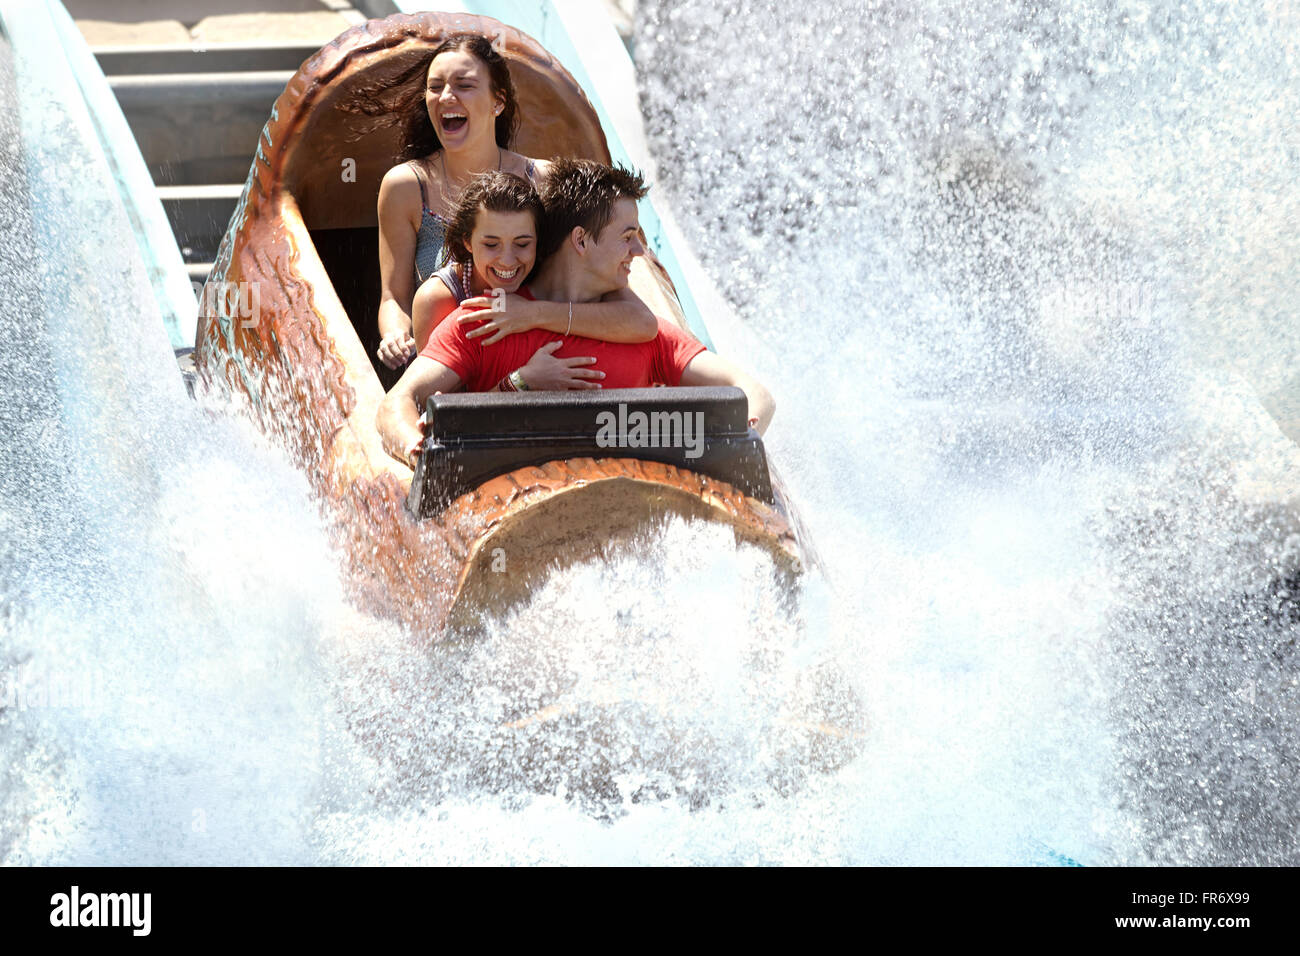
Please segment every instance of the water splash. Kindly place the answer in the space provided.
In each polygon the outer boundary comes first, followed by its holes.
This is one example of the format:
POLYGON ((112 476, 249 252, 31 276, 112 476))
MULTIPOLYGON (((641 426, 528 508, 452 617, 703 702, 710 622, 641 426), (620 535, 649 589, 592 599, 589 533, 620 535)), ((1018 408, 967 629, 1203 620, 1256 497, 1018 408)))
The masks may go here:
POLYGON ((40 141, 23 141, 13 111, 5 115, 0 282, 4 292, 3 398, 0 403, 6 441, 0 463, 6 543, 0 661, 4 667, 0 847, 7 862, 100 864, 303 861, 299 814, 316 775, 316 736, 330 715, 309 703, 321 695, 311 656, 323 621, 348 611, 337 599, 337 570, 303 478, 237 420, 188 402, 140 265, 121 251, 133 249, 128 224, 113 215, 106 169, 83 149, 63 104, 16 97, 6 46, 0 66, 7 101, 43 111, 40 141))
MULTIPOLYGON (((335 547, 301 476, 221 401, 187 404, 139 278, 107 266, 124 236, 102 233, 99 254, 43 259, 17 138, 0 115, 0 278, 1 484, 0 661, 14 693, 0 715, 0 854, 11 863, 239 863, 1295 863, 1295 580, 1299 535, 1289 499, 1300 465, 1251 390, 1284 383, 1296 345, 1294 197, 1272 187, 1296 181, 1294 132, 1271 118, 1294 112, 1293 54, 1274 39, 1289 8, 1111 5, 812 4, 795 21, 761 3, 646 3, 639 4, 638 63, 660 184, 750 334, 746 363, 772 384, 780 405, 769 440, 827 565, 792 607, 775 598, 764 561, 717 530, 672 522, 639 553, 556 577, 478 642, 440 652, 341 601, 335 547), (790 753, 781 718, 799 672, 826 662, 865 709, 866 739, 844 765, 822 775, 790 753), (552 693, 612 715, 608 740, 581 722, 524 744, 537 772, 517 777, 519 699, 552 693), (708 718, 674 737, 661 732, 683 700, 708 718), (51 287, 72 307, 50 309, 51 287)), ((94 179, 55 138, 45 194, 94 179)), ((74 236, 79 220, 69 211, 49 235, 74 236)))
POLYGON ((867 697, 898 720, 884 733, 882 777, 900 781, 898 806, 863 828, 865 846, 902 831, 915 840, 895 861, 942 862, 941 833, 986 862, 1015 843, 1014 809, 1050 844, 1088 863, 1294 863, 1297 818, 1292 587, 1297 456, 1258 401, 1290 378, 1297 335, 1294 182, 1300 160, 1289 116, 1297 104, 1291 6, 1252 10, 1215 4, 956 4, 824 3, 789 12, 743 3, 641 4, 637 62, 662 182, 701 254, 748 325, 777 347, 745 356, 779 389, 773 455, 796 466, 790 477, 846 602, 864 619, 892 622, 861 656, 880 682, 867 697), (974 814, 953 798, 956 766, 973 761, 974 814), (912 676, 932 687, 929 698, 904 682, 912 676), (940 775, 912 774, 918 757, 940 775), (969 680, 988 692, 964 697, 969 680))

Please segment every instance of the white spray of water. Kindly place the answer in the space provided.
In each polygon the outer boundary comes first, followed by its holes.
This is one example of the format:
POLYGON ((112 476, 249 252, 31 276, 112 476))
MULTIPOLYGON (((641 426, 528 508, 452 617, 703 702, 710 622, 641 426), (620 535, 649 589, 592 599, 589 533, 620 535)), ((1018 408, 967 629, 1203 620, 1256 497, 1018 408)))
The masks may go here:
MULTIPOLYGON (((797 20, 761 4, 641 3, 637 58, 664 191, 753 336, 753 355, 733 355, 772 383, 781 407, 769 438, 826 564, 789 608, 775 595, 765 561, 715 529, 671 522, 638 553, 559 575, 476 643, 432 653, 417 639, 354 612, 339 596, 337 561, 302 478, 234 416, 185 404, 140 287, 104 268, 121 236, 33 281, 34 258, 10 241, 0 282, 21 321, 3 337, 6 421, 33 423, 5 448, 4 664, 37 689, 68 673, 92 688, 80 706, 7 707, 0 716, 0 853, 16 862, 829 863, 1294 862, 1294 609, 1283 586, 1300 551, 1291 512, 1277 504, 1300 468, 1248 386, 1276 387, 1296 343, 1284 303, 1296 300, 1293 198, 1251 216, 1261 188, 1295 180, 1295 150, 1257 103, 1294 103, 1265 13, 1125 4, 984 9, 938 2, 905 8, 882 3, 804 6, 797 20), (803 669, 827 663, 865 707, 867 737, 848 764, 823 774, 790 750, 781 712, 803 669), (608 709, 604 729, 556 721, 550 733, 502 735, 502 715, 556 690, 568 701, 608 709), (49 282, 68 291, 77 327, 40 305, 49 282)), ((65 157, 43 189, 94 175, 65 157)))
MULTIPOLYGON (((335 561, 302 478, 243 425, 187 400, 139 265, 122 251, 134 248, 127 225, 110 201, 105 168, 79 147, 74 124, 59 102, 23 102, 24 109, 42 110, 42 137, 25 143, 15 129, 5 129, 3 234, 5 449, 0 464, 5 529, 3 665, 3 809, 0 848, 11 862, 102 864, 305 861, 303 810, 319 780, 319 739, 331 717, 314 660, 328 621, 353 614, 339 599, 335 561)), ((5 59, 4 83, 14 83, 5 59)))
POLYGON ((1294 630, 1287 578, 1295 573, 1293 498, 1300 462, 1256 397, 1288 381, 1297 344, 1295 204, 1296 134, 1282 118, 1300 106, 1290 4, 1259 10, 1215 4, 896 4, 868 0, 779 10, 763 3, 642 4, 637 54, 662 183, 708 266, 749 325, 775 348, 755 350, 751 361, 777 388, 780 411, 769 444, 795 486, 849 615, 880 625, 858 646, 882 746, 878 776, 896 789, 862 828, 862 860, 996 860, 1023 836, 1092 862, 1273 862, 1293 860, 1297 799, 1285 768, 1295 767, 1294 630))

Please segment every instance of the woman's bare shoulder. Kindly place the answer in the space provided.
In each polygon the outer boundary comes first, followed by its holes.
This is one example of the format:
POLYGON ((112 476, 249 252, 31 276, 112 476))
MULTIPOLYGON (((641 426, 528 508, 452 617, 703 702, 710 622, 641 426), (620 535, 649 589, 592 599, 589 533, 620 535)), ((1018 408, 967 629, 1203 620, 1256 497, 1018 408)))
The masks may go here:
POLYGON ((409 162, 403 162, 392 167, 385 173, 381 181, 381 191, 388 190, 397 190, 404 191, 403 187, 412 187, 418 190, 420 181, 413 164, 409 162))
POLYGON ((418 220, 422 202, 420 181, 413 167, 406 162, 393 167, 386 173, 381 181, 378 198, 378 206, 381 218, 388 214, 401 215, 418 220))

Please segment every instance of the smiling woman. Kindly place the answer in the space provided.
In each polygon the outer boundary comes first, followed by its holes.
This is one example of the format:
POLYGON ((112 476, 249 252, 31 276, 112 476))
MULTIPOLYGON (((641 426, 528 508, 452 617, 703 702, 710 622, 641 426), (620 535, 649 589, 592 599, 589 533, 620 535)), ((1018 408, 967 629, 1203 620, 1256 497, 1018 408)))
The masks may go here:
MULTIPOLYGON (((449 220, 468 184, 477 175, 493 172, 511 173, 537 187, 551 164, 509 150, 521 117, 507 61, 483 35, 461 32, 448 37, 433 53, 426 72, 423 105, 411 115, 404 142, 404 162, 388 171, 381 184, 378 207, 382 288, 378 319, 380 340, 376 355, 388 369, 400 369, 424 346, 432 329, 467 297, 476 294, 467 285, 456 289, 436 272, 450 257, 448 245, 449 220)), ((643 342, 653 339, 657 331, 656 317, 635 293, 625 287, 597 302, 574 305, 511 298, 512 333, 537 328, 568 331, 609 342, 643 342)), ((532 117, 552 126, 559 117, 532 117)))
POLYGON ((450 262, 416 292, 412 312, 414 337, 422 349, 437 319, 448 313, 438 308, 441 301, 449 297, 458 303, 472 296, 494 296, 515 292, 527 281, 537 260, 538 234, 543 216, 542 202, 532 185, 516 175, 494 171, 477 176, 465 191, 445 225, 444 247, 450 262))
POLYGON ((513 173, 532 182, 545 170, 546 163, 509 150, 519 119, 515 91, 505 59, 483 35, 462 32, 450 36, 433 51, 427 71, 423 107, 411 116, 404 145, 405 162, 393 167, 382 179, 378 203, 382 292, 378 318, 381 341, 376 355, 389 368, 401 368, 416 352, 411 315, 416 287, 430 277, 447 259, 445 244, 448 217, 473 175, 498 170, 513 173))

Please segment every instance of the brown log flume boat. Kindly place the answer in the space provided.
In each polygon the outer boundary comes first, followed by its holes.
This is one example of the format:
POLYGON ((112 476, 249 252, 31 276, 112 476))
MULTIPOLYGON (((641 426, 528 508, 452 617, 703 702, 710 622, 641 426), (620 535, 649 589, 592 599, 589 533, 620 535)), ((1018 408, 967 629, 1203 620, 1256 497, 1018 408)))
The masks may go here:
MULTIPOLYGON (((782 489, 770 478, 761 441, 747 426, 742 392, 732 389, 671 389, 436 396, 429 442, 415 473, 384 451, 374 421, 385 390, 374 361, 379 285, 376 198, 381 177, 397 161, 408 111, 421 107, 428 56, 447 34, 469 30, 490 36, 509 64, 524 118, 512 147, 530 156, 611 159, 597 115, 573 77, 530 37, 492 19, 462 15, 426 14, 376 20, 348 31, 304 63, 279 97, 262 134, 247 182, 202 298, 195 360, 202 378, 246 395, 263 428, 279 440, 310 477, 344 536, 354 598, 366 609, 435 639, 522 599, 554 568, 602 555, 671 515, 724 523, 739 540, 765 547, 783 571, 796 576, 808 558, 782 489), (704 413, 704 453, 684 459, 680 449, 619 447, 615 458, 595 442, 597 414, 624 405, 625 412, 704 413)), ((631 285, 655 313, 685 324, 668 274, 649 256, 637 259, 631 285)))

